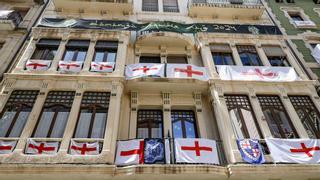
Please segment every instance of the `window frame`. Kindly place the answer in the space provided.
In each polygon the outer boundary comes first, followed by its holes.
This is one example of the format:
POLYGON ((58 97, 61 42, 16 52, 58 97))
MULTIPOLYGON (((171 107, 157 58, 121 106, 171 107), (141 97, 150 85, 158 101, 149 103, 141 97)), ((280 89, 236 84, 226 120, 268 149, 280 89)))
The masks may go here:
POLYGON ((255 46, 253 45, 238 45, 236 46, 242 65, 245 66, 264 66, 264 64, 263 64, 259 55, 255 46), (250 65, 245 65, 242 58, 241 57, 242 53, 243 54, 248 58, 250 65), (253 64, 253 59, 249 56, 254 55, 255 55, 257 59, 258 63, 258 65, 253 64), (247 50, 241 50, 242 49, 239 49, 243 47, 248 47, 246 48, 247 50), (252 50, 249 50, 247 49, 251 49, 252 50))
POLYGON ((85 62, 86 58, 87 57, 90 43, 90 40, 74 39, 70 39, 66 45, 64 53, 62 60, 62 61, 67 62, 77 62, 77 57, 78 59, 79 52, 81 52, 85 51, 85 55, 83 61, 78 61, 81 62, 85 62), (76 46, 72 45, 68 45, 69 41, 70 42, 73 41, 77 41, 79 42, 84 41, 82 42, 87 41, 88 43, 88 44, 86 47, 85 45, 81 46, 82 45, 76 46), (66 59, 67 52, 71 52, 72 50, 74 53, 71 60, 67 59, 69 60, 66 59))
POLYGON ((235 60, 234 60, 232 52, 211 52, 213 60, 216 66, 217 65, 229 65, 231 66, 236 65, 235 60), (223 64, 217 64, 215 58, 213 57, 218 56, 221 57, 219 58, 223 57, 223 64), (231 57, 232 63, 233 64, 226 64, 226 56, 224 55, 229 55, 231 57))
POLYGON ((150 3, 145 1, 149 1, 147 0, 142 0, 142 11, 145 12, 159 12, 159 0, 153 0, 157 2, 156 4, 155 2, 156 7, 152 7, 151 4, 152 6, 152 2, 150 3), (147 2, 147 6, 146 4, 147 2))
POLYGON ((48 60, 53 61, 55 57, 59 47, 61 43, 61 39, 40 39, 36 45, 36 47, 32 54, 30 59, 37 60, 48 60), (50 52, 54 52, 53 54, 53 58, 51 59, 48 58, 50 54, 50 52), (40 56, 41 57, 34 57, 37 56, 38 51, 41 51, 40 56), (59 43, 56 43, 55 45, 54 41, 59 41, 59 43), (51 41, 53 42, 53 44, 47 43, 51 41), (41 42, 42 40, 48 42, 41 42))
POLYGON ((148 136, 147 138, 155 138, 153 137, 152 136, 152 125, 156 124, 160 124, 158 128, 161 128, 162 131, 161 132, 162 137, 159 138, 164 138, 164 119, 163 112, 162 110, 154 109, 140 109, 139 111, 138 109, 137 116, 137 121, 136 134, 136 138, 141 138, 137 136, 139 135, 139 133, 138 129, 140 128, 139 125, 140 124, 144 124, 140 122, 139 121, 139 112, 144 111, 149 111, 158 112, 162 112, 160 113, 161 115, 161 122, 154 122, 154 120, 148 119, 147 118, 148 136))
POLYGON ((151 63, 158 64, 162 63, 161 60, 161 56, 159 55, 143 55, 139 57, 139 63, 151 63), (149 58, 153 60, 152 61, 157 58, 159 61, 160 62, 141 62, 141 58, 147 58, 145 59, 149 58))
MULTIPOLYGON (((179 3, 178 0, 163 0, 163 12, 168 13, 179 13, 180 11, 179 7, 179 3), (175 6, 165 5, 165 1, 175 1, 175 6)), ((169 2, 168 4, 170 4, 169 2)))
POLYGON ((180 121, 181 122, 182 134, 182 138, 188 138, 187 135, 186 130, 185 121, 187 121, 193 124, 194 128, 195 128, 194 130, 195 134, 195 138, 199 138, 198 128, 197 119, 194 111, 192 110, 171 110, 171 122, 172 134, 173 138, 175 138, 174 135, 174 130, 173 126, 175 125, 172 125, 176 122, 180 121), (179 119, 175 120, 173 118, 173 112, 192 112, 193 118, 194 118, 194 122, 191 122, 189 121, 184 118, 179 119))

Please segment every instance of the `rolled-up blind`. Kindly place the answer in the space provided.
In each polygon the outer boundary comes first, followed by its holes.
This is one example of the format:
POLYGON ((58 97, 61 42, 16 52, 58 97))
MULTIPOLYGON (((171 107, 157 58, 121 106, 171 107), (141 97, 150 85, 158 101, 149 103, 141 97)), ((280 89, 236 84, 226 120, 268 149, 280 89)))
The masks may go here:
POLYGON ((210 46, 211 52, 229 52, 231 53, 232 51, 229 45, 227 44, 211 44, 210 46))

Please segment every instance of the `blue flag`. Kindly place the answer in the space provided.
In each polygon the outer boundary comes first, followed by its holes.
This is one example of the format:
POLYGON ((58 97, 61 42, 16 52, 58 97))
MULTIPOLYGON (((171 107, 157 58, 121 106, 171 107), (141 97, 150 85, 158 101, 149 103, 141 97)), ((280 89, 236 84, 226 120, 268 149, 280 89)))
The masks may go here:
POLYGON ((161 139, 145 139, 144 145, 145 143, 144 152, 144 163, 147 164, 164 164, 165 162, 165 148, 164 141, 161 139))
POLYGON ((261 164, 265 162, 265 160, 261 146, 259 142, 259 140, 249 139, 245 139, 243 140, 237 140, 238 147, 243 160, 249 163, 254 164, 261 164))

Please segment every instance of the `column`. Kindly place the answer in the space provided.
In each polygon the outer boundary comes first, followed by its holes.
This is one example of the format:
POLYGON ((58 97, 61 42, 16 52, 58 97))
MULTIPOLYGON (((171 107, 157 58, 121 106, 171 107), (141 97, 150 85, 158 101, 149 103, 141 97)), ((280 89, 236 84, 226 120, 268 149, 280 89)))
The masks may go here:
POLYGON ((262 133, 263 137, 260 138, 267 138, 272 137, 272 134, 269 127, 267 122, 260 105, 258 98, 256 96, 255 92, 250 92, 249 95, 249 99, 251 103, 252 107, 252 109, 257 120, 259 126, 262 133))
POLYGON ((216 117, 217 124, 219 129, 219 133, 221 138, 223 142, 224 149, 226 154, 226 158, 229 163, 234 163, 236 162, 236 158, 234 152, 237 151, 237 147, 236 140, 232 127, 231 123, 224 97, 221 92, 219 96, 219 94, 213 85, 211 85, 210 90, 211 95, 213 99, 213 103, 212 106, 213 106, 216 117))
POLYGON ((171 94, 169 93, 164 92, 163 94, 162 92, 163 102, 163 125, 164 133, 163 137, 167 138, 168 137, 170 136, 172 139, 173 135, 172 129, 171 116, 171 97, 170 99, 171 94))
POLYGON ((94 57, 95 51, 96 40, 95 38, 91 40, 88 48, 86 57, 83 65, 83 70, 81 71, 89 72, 90 67, 94 57))
POLYGON ((131 96, 130 99, 131 103, 130 112, 130 120, 129 135, 129 139, 133 139, 136 138, 137 124, 137 119, 138 103, 138 92, 131 92, 131 96))
POLYGON ((289 49, 285 46, 284 48, 283 46, 283 50, 286 55, 287 55, 287 59, 292 67, 293 67, 301 79, 306 80, 308 80, 308 78, 305 74, 301 67, 297 62, 295 57, 294 57, 289 49))
POLYGON ((120 120, 121 106, 121 100, 123 91, 123 87, 122 83, 118 82, 113 82, 112 84, 112 88, 110 100, 108 113, 107 124, 105 134, 103 150, 104 153, 108 152, 109 154, 108 159, 108 163, 113 163, 114 161, 115 154, 118 136, 118 132, 120 120))
POLYGON ((235 43, 230 43, 230 45, 232 52, 233 57, 236 65, 238 66, 242 66, 242 64, 241 59, 236 46, 235 43))
POLYGON ((299 117, 290 101, 289 97, 286 95, 281 95, 281 101, 282 101, 285 108, 289 117, 299 136, 299 138, 309 138, 309 137, 306 130, 303 125, 299 117))
POLYGON ((29 42, 24 53, 22 55, 16 67, 13 72, 19 71, 23 71, 25 69, 25 65, 27 61, 31 58, 33 52, 35 51, 36 47, 37 39, 33 37, 32 37, 29 42))
POLYGON ((78 117, 81 104, 82 96, 84 92, 84 90, 82 89, 78 89, 76 92, 73 103, 72 102, 71 110, 69 114, 68 120, 66 125, 65 130, 60 147, 60 149, 59 153, 63 154, 67 154, 69 146, 70 141, 73 136, 73 135, 76 125, 78 117))
POLYGON ((217 73, 213 58, 211 52, 210 48, 208 44, 202 44, 201 47, 201 51, 200 51, 202 59, 204 66, 208 68, 209 70, 209 76, 213 78, 219 78, 218 73, 217 73))
POLYGON ((46 99, 46 97, 49 91, 48 89, 43 89, 45 90, 40 90, 40 91, 39 95, 38 95, 32 110, 27 121, 23 130, 21 134, 20 139, 17 144, 15 150, 16 151, 22 153, 25 147, 27 139, 31 137, 36 125, 38 120, 44 104, 46 99))
POLYGON ((68 41, 67 38, 63 38, 61 41, 56 54, 53 60, 52 61, 51 66, 48 71, 49 72, 54 73, 56 72, 58 67, 59 61, 63 59, 63 56, 65 52, 67 41, 68 41))
POLYGON ((124 72, 126 63, 127 53, 128 45, 129 41, 128 37, 123 35, 119 41, 116 60, 115 70, 114 74, 117 76, 124 76, 124 72))
POLYGON ((263 49, 264 48, 262 48, 260 43, 259 43, 257 44, 256 44, 255 48, 256 48, 258 55, 259 56, 261 61, 264 66, 271 66, 270 62, 269 62, 268 58, 265 53, 263 49))
POLYGON ((207 138, 207 128, 204 121, 205 121, 203 116, 202 109, 202 97, 201 99, 202 94, 198 92, 195 92, 194 95, 194 104, 196 108, 196 116, 198 127, 199 137, 202 138, 207 138))

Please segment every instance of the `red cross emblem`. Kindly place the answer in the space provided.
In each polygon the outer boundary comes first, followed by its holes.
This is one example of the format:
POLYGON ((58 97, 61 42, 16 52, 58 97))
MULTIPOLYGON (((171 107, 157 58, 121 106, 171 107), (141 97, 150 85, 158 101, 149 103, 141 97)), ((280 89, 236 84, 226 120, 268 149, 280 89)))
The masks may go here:
POLYGON ((0 150, 11 150, 12 148, 12 146, 0 146, 0 150))
POLYGON ((245 75, 255 75, 262 79, 266 78, 264 77, 270 78, 274 78, 278 76, 278 73, 272 72, 267 72, 265 73, 261 72, 261 70, 257 68, 256 69, 255 67, 254 72, 243 72, 240 74, 245 75))
POLYGON ((120 152, 120 156, 128 156, 135 155, 139 155, 139 164, 143 164, 144 160, 144 141, 140 141, 139 148, 140 149, 135 149, 127 151, 122 151, 120 152))
POLYGON ((146 66, 144 66, 140 68, 133 69, 133 71, 141 71, 142 70, 145 75, 148 71, 153 70, 158 70, 158 68, 154 67, 155 68, 150 68, 146 66))
POLYGON ((251 149, 251 144, 247 141, 245 141, 245 142, 241 144, 241 146, 247 149, 251 149))
POLYGON ((86 152, 96 151, 98 149, 96 147, 92 147, 92 148, 87 147, 87 144, 86 143, 81 146, 83 147, 73 146, 75 145, 71 146, 71 149, 78 151, 82 152, 81 153, 81 155, 85 155, 86 152))
POLYGON ((186 73, 187 75, 187 77, 192 77, 193 75, 193 74, 201 76, 203 76, 204 73, 200 71, 197 71, 193 70, 191 65, 189 65, 188 64, 187 69, 175 68, 174 69, 175 72, 179 72, 186 73))
POLYGON ((320 147, 318 146, 307 148, 305 144, 306 143, 301 143, 301 149, 290 149, 290 152, 295 153, 304 153, 308 155, 308 157, 313 157, 313 155, 309 152, 316 151, 320 151, 320 147))
POLYGON ((29 148, 36 149, 38 152, 38 154, 42 154, 43 151, 55 151, 55 147, 45 147, 45 143, 40 143, 40 146, 38 146, 31 144, 28 145, 29 148))
POLYGON ((100 64, 101 65, 95 64, 91 65, 94 67, 98 67, 100 69, 98 70, 103 70, 109 68, 113 68, 113 66, 100 64))
POLYGON ((30 66, 34 68, 32 69, 37 69, 39 67, 47 67, 47 65, 46 64, 34 63, 30 63, 25 66, 31 67, 30 66))
POLYGON ((67 68, 65 69, 70 69, 72 67, 80 67, 80 65, 76 64, 62 64, 62 63, 58 66, 65 67, 67 68))
POLYGON ((196 156, 201 156, 201 151, 207 151, 211 152, 213 151, 211 147, 200 146, 199 143, 199 141, 195 141, 195 145, 194 147, 190 146, 181 146, 181 150, 188 151, 194 151, 196 152, 196 156))

